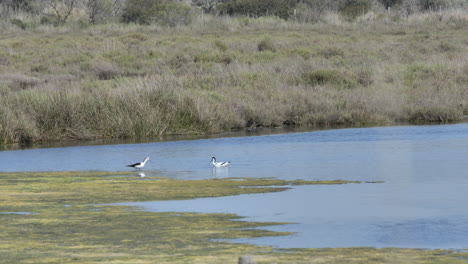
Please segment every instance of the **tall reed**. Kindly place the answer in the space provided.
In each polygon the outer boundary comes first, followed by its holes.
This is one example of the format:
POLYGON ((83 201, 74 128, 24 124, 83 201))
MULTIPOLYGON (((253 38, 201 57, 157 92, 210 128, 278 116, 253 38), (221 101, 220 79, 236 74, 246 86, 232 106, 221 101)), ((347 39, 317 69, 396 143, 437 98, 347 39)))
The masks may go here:
POLYGON ((340 25, 323 23, 313 24, 248 18, 248 22, 235 18, 212 18, 219 24, 202 28, 188 26, 172 29, 155 26, 100 25, 79 30, 63 30, 38 28, 34 31, 10 32, 0 38, 0 139, 1 143, 76 139, 139 137, 151 137, 168 134, 207 133, 266 126, 273 127, 288 125, 355 125, 386 124, 401 121, 425 122, 430 121, 444 122, 460 120, 468 111, 468 51, 466 45, 466 20, 432 20, 429 16, 427 24, 417 20, 399 22, 384 20, 376 21, 344 22, 340 25))

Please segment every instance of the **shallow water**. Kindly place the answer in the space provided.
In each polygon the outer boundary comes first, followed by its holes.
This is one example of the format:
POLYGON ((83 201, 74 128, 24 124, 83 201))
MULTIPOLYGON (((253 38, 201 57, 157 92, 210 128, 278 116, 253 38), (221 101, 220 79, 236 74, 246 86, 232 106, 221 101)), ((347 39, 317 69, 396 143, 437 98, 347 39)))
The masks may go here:
POLYGON ((378 184, 367 183, 339 185, 299 186, 285 192, 180 201, 126 203, 143 206, 146 210, 165 211, 226 212, 244 216, 253 221, 293 222, 297 224, 267 227, 272 230, 297 232, 290 236, 240 240, 236 241, 283 247, 352 247, 357 246, 468 249, 468 212, 465 205, 468 198, 468 124, 433 126, 411 126, 345 129, 248 137, 233 137, 148 143, 35 149, 0 152, 0 171, 106 170, 117 171, 131 169, 124 166, 150 156, 154 162, 147 164, 140 174, 135 171, 135 177, 154 175, 182 179, 197 179, 233 177, 272 177, 284 179, 326 180, 337 179, 365 181, 384 181, 378 184), (216 156, 219 161, 229 160, 233 163, 230 168, 213 169, 209 163, 211 156, 216 156))

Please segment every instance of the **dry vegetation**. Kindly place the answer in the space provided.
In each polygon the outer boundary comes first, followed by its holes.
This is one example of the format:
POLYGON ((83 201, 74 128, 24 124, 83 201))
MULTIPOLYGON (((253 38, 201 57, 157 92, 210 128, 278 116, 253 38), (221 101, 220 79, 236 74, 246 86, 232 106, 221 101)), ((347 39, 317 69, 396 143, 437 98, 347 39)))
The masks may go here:
POLYGON ((389 124, 402 121, 421 122, 447 122, 461 120, 468 112, 468 14, 463 10, 446 10, 413 15, 400 19, 369 13, 352 22, 346 21, 335 14, 323 14, 321 22, 313 24, 268 17, 252 18, 241 17, 235 18, 205 15, 196 17, 191 24, 172 27, 153 25, 142 26, 113 23, 101 25, 91 25, 75 22, 59 27, 40 25, 25 29, 10 23, 0 31, 0 143, 27 142, 74 139, 141 137, 153 137, 165 134, 210 133, 238 129, 291 125, 304 126, 359 125, 389 124))

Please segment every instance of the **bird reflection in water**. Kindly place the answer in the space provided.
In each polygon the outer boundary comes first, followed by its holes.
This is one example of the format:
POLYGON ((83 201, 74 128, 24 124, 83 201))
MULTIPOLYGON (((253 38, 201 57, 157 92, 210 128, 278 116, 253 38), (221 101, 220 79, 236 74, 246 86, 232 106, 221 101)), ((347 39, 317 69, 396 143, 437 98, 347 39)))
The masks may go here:
POLYGON ((212 177, 217 178, 229 178, 230 167, 212 167, 212 177))

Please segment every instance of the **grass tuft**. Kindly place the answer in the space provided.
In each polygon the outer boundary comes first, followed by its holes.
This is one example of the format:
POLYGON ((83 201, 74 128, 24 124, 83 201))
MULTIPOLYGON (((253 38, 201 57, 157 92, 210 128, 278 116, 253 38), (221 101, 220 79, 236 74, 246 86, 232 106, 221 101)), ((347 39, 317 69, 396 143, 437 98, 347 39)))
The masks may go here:
POLYGON ((257 47, 258 51, 268 51, 275 52, 276 50, 275 46, 271 38, 267 36, 258 42, 257 47))
POLYGON ((357 83, 356 82, 355 77, 351 76, 346 72, 341 72, 335 69, 320 69, 304 73, 303 72, 302 78, 306 84, 312 86, 321 85, 325 85, 329 84, 339 89, 348 89, 356 87, 357 83))

